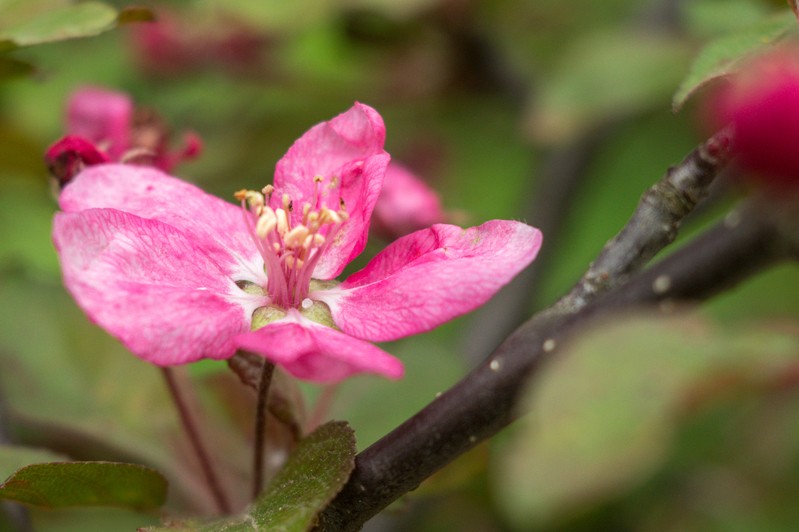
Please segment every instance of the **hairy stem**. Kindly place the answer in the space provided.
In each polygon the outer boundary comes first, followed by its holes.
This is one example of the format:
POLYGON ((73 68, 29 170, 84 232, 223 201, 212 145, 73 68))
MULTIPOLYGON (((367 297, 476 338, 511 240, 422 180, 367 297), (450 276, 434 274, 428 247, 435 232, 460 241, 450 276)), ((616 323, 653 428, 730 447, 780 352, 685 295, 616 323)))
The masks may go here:
POLYGON ((214 469, 208 453, 203 442, 195 419, 181 390, 173 369, 169 367, 162 367, 162 372, 171 397, 176 407, 180 419, 202 471, 209 489, 219 512, 223 514, 232 514, 232 508, 222 488, 214 469))
POLYGON ((253 451, 253 472, 252 495, 254 501, 261 492, 263 485, 263 465, 266 429, 268 414, 267 408, 269 392, 275 367, 274 364, 265 359, 262 363, 259 386, 258 387, 255 420, 255 429, 253 451))

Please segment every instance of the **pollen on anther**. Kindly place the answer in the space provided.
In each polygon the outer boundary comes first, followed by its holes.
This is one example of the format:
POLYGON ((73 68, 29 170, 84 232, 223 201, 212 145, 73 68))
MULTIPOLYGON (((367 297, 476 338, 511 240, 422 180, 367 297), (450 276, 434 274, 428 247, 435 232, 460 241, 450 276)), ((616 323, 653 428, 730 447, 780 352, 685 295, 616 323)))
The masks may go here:
POLYGON ((544 352, 548 353, 554 350, 556 346, 556 342, 554 339, 550 338, 550 339, 545 340, 542 347, 544 352))
POLYGON ((499 371, 500 367, 500 362, 497 360, 492 360, 489 365, 490 369, 495 372, 499 371))

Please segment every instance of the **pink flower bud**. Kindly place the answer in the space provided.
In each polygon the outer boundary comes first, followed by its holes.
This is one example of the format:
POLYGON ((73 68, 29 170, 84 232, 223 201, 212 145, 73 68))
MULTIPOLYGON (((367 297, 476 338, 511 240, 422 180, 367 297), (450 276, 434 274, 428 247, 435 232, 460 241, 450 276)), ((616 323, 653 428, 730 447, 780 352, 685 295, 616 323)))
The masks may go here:
POLYGON ((715 104, 715 117, 720 125, 731 125, 733 130, 733 152, 740 167, 760 184, 779 189, 799 186, 799 150, 796 143, 799 138, 799 50, 795 48, 784 48, 758 58, 747 65, 731 79, 729 84, 718 92, 715 104))

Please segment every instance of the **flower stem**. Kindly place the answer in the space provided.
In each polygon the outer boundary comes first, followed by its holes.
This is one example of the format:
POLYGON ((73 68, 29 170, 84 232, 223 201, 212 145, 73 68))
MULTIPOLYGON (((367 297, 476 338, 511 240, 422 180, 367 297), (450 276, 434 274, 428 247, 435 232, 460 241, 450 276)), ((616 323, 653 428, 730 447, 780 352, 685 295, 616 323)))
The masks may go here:
POLYGON ((255 419, 255 429, 253 455, 253 473, 252 496, 254 501, 257 498, 261 491, 263 484, 263 465, 266 425, 268 413, 267 408, 269 391, 274 371, 274 364, 264 359, 261 371, 261 375, 258 390, 255 419))
POLYGON ((219 512, 223 514, 232 514, 232 508, 222 488, 214 470, 208 453, 203 443, 198 430, 196 420, 192 415, 189 407, 184 396, 181 392, 177 379, 172 368, 168 367, 162 367, 162 372, 172 399, 175 405, 182 424, 201 467, 204 476, 219 512))

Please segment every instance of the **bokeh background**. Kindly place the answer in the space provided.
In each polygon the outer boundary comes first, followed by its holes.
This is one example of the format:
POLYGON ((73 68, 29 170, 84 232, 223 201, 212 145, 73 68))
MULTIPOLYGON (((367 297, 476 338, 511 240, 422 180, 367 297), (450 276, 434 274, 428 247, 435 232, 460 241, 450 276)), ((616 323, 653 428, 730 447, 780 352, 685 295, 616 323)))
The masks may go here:
MULTIPOLYGON (((142 31, 150 23, 126 24, 96 36, 19 49, 5 55, 32 66, 30 72, 0 78, 0 390, 5 434, 14 442, 16 464, 56 457, 132 461, 157 467, 172 483, 166 515, 199 514, 207 500, 158 372, 87 321, 63 288, 49 230, 56 207, 42 156, 49 145, 64 134, 65 103, 73 91, 88 84, 128 93, 138 105, 156 110, 173 129, 176 144, 182 131, 193 130, 204 140, 204 153, 173 172, 222 197, 271 182, 274 164, 303 131, 361 101, 378 109, 387 124, 387 150, 437 191, 452 222, 471 226, 493 218, 520 219, 545 228, 545 247, 533 273, 486 308, 422 335, 383 346, 406 362, 406 377, 400 383, 359 376, 336 389, 327 417, 349 420, 363 449, 446 390, 494 348, 511 327, 567 290, 628 218, 643 191, 704 138, 702 94, 675 113, 670 100, 703 44, 769 20, 793 17, 784 2, 761 0, 470 0, 299 0, 295 1, 187 0, 140 3, 157 13, 164 36, 154 47, 142 31)), ((799 518, 799 396, 790 355, 797 353, 796 318, 799 307, 799 268, 788 264, 775 267, 697 309, 684 309, 674 321, 619 318, 577 346, 564 364, 554 364, 531 399, 533 414, 446 468, 369 525, 373 530, 796 530, 799 518)), ((207 362, 188 367, 227 486, 245 503, 252 394, 236 382, 223 362, 207 362)), ((31 510, 35 530, 120 530, 157 523, 160 516, 117 509, 31 510)), ((744 193, 727 174, 707 205, 688 221, 682 241, 723 216, 744 193)), ((386 243, 374 236, 360 265, 386 243)), ((319 394, 317 387, 300 386, 309 405, 319 394)), ((41 0, 30 3, 43 10, 70 2, 41 0)), ((0 14, 23 4, 0 2, 0 14)), ((0 477, 14 471, 8 458, 0 477)), ((11 526, 0 513, 0 530, 11 526)), ((106 1, 121 10, 127 2, 106 1)))

